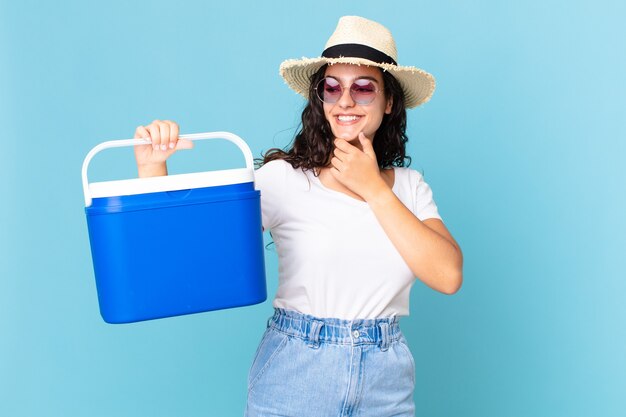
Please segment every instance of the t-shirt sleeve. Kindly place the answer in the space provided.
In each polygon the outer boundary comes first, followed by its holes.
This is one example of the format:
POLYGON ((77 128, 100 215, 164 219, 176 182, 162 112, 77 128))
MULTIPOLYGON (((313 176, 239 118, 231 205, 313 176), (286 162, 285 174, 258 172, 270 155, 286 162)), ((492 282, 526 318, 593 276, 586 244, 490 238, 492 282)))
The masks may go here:
POLYGON ((423 177, 419 172, 412 170, 412 182, 414 185, 414 202, 413 213, 422 221, 429 218, 436 218, 442 220, 441 216, 439 215, 437 206, 434 200, 432 191, 429 185, 425 181, 423 177))
POLYGON ((286 172, 286 162, 281 160, 275 160, 267 163, 255 171, 255 189, 259 190, 261 194, 260 198, 261 202, 262 223, 264 230, 270 230, 277 226, 281 221, 281 214, 285 196, 286 172))

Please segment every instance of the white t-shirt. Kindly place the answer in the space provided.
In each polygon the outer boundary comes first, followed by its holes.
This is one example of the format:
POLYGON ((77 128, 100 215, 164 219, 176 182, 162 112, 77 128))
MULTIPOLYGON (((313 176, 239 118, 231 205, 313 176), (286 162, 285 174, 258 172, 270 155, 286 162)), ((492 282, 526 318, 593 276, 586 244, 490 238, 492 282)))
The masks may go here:
MULTIPOLYGON (((279 262, 279 284, 273 306, 323 318, 337 318, 349 320, 408 315, 410 289, 415 279, 410 269, 384 232, 367 203, 325 187, 312 171, 292 168, 290 164, 282 160, 268 162, 255 172, 255 186, 261 193, 262 222, 265 230, 269 229, 274 240, 279 262)), ((418 171, 407 168, 395 168, 394 194, 421 220, 440 217, 429 186, 418 171)))

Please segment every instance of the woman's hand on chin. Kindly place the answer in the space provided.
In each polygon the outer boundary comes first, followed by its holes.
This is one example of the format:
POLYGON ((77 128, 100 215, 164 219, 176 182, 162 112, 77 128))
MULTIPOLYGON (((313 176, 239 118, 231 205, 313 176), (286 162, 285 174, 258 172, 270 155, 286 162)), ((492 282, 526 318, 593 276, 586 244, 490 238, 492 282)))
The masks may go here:
POLYGON ((354 145, 344 138, 336 138, 334 141, 335 148, 333 152, 334 156, 331 160, 331 167, 330 172, 334 178, 366 201, 373 196, 380 190, 387 186, 380 173, 375 152, 372 145, 372 141, 361 132, 357 138, 359 147, 354 145))

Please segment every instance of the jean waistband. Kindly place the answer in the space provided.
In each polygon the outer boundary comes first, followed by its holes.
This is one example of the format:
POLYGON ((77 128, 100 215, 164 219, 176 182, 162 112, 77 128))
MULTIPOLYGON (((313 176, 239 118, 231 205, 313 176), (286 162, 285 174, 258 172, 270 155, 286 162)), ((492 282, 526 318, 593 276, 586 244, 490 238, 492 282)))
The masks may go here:
POLYGON ((319 318, 294 311, 276 308, 274 314, 268 322, 268 326, 282 332, 308 341, 309 346, 316 347, 321 343, 327 343, 353 345, 375 344, 380 345, 381 349, 386 350, 391 342, 399 340, 402 336, 399 325, 399 318, 395 317, 368 319, 345 320, 333 318, 319 318))

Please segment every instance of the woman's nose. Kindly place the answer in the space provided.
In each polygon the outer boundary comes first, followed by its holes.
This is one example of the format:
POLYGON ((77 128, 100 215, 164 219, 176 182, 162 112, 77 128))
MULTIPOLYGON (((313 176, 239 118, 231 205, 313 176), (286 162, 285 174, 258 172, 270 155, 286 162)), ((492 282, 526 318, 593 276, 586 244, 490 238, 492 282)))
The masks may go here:
POLYGON ((342 108, 347 108, 352 107, 356 104, 351 96, 350 88, 342 88, 342 93, 340 99, 339 99, 337 104, 342 108))

